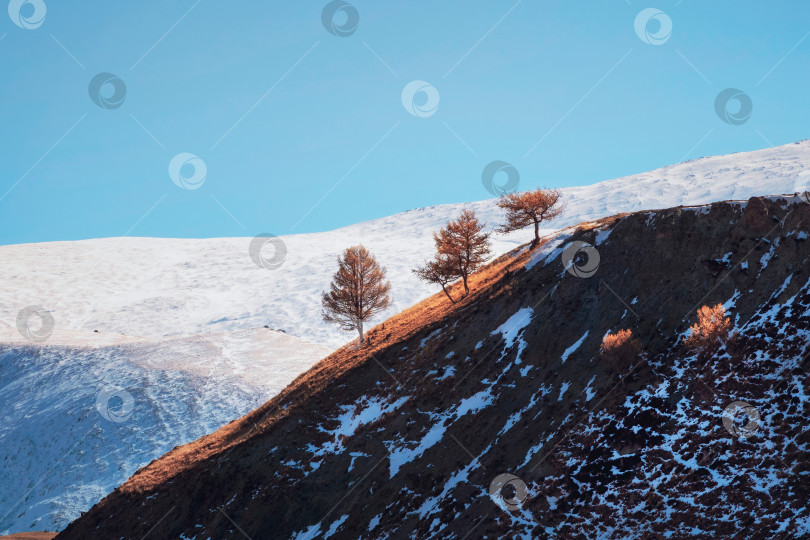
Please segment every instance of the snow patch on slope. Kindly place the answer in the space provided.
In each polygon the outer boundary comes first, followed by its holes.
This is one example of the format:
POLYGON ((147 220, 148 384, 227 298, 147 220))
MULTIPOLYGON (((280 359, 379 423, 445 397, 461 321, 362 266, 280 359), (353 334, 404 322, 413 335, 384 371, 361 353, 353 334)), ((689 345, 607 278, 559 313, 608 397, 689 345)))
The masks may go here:
POLYGON ((561 359, 561 363, 565 364, 565 362, 572 353, 579 349, 579 348, 587 337, 590 331, 586 331, 584 335, 576 342, 563 352, 561 359))

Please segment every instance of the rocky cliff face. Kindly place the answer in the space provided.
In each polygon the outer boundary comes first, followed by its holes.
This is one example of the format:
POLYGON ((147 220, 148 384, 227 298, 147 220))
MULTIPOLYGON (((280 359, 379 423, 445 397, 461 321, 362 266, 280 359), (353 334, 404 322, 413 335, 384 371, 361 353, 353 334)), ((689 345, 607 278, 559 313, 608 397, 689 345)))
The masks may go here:
POLYGON ((241 419, 150 464, 61 533, 58 538, 324 538, 683 537, 690 536, 751 538, 810 535, 810 440, 806 420, 810 414, 810 382, 804 361, 810 350, 810 283, 808 274, 810 205, 796 197, 771 197, 617 216, 560 232, 532 251, 526 247, 500 258, 474 277, 472 295, 453 307, 439 294, 374 328, 368 350, 340 350, 303 375, 277 397, 241 419), (700 305, 725 304, 736 336, 718 349, 687 350, 682 343, 700 305), (642 345, 642 354, 623 365, 607 365, 598 354, 604 334, 629 328, 642 345))

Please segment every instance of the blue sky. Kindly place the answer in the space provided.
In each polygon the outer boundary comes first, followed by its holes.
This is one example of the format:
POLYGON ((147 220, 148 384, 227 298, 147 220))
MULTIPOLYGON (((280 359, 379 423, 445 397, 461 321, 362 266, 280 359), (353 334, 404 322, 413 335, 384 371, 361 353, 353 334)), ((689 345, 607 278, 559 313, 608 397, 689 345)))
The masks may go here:
MULTIPOLYGON (((279 2, 194 0, 123 2, 37 0, 42 6, 12 0, 9 11, 22 16, 0 18, 2 156, 0 173, 0 244, 121 236, 204 237, 302 233, 326 230, 422 206, 490 198, 481 181, 482 169, 495 159, 511 163, 520 174, 520 188, 585 185, 702 156, 752 150, 808 138, 810 110, 807 106, 810 4, 804 2, 664 1, 648 4, 636 0, 483 2, 454 1, 352 2, 332 19, 339 30, 353 6, 360 21, 350 36, 332 35, 321 22, 326 1, 279 2), (745 122, 725 123, 715 111, 715 97, 729 87, 749 95, 754 108, 745 122), (436 108, 416 93, 412 115, 403 104, 402 91, 411 81, 426 81, 440 98, 436 108), (100 98, 90 99, 89 84, 100 73, 113 74, 126 84, 125 94, 103 85, 100 98), (653 6, 652 15, 639 36, 634 23, 640 12, 653 6), (189 182, 172 182, 168 166, 179 153, 179 173, 189 182), (204 181, 194 177, 194 162, 206 164, 204 181)), ((727 110, 733 116, 740 103, 731 101, 727 110)))

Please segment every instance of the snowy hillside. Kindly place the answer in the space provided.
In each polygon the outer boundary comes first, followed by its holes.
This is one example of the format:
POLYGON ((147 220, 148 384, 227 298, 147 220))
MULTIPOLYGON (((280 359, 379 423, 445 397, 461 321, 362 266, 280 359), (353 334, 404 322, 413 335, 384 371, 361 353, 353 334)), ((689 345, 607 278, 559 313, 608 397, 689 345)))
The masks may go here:
MULTIPOLYGON (((419 209, 327 232, 282 237, 288 251, 282 266, 274 270, 259 268, 249 257, 250 238, 190 240, 139 238, 114 238, 84 241, 2 246, 0 252, 5 271, 0 274, 0 317, 12 330, 17 312, 27 305, 40 305, 51 311, 57 328, 118 333, 150 338, 270 326, 315 343, 335 348, 355 337, 321 321, 319 293, 325 289, 335 268, 335 258, 346 246, 364 243, 387 268, 393 287, 394 304, 378 321, 398 312, 440 290, 419 282, 410 270, 432 254, 432 232, 458 213, 463 204, 451 204, 419 209)), ((672 207, 769 194, 793 193, 803 171, 810 171, 810 141, 765 150, 700 159, 590 186, 563 189, 568 206, 566 213, 552 224, 556 229, 619 212, 672 207)), ((470 204, 489 225, 497 225, 503 218, 493 199, 470 204)), ((493 252, 500 254, 531 238, 531 231, 527 230, 508 237, 496 236, 493 252)), ((7 339, 20 338, 13 330, 7 339)))
MULTIPOLYGON (((70 242, 0 246, 0 447, 0 533, 61 528, 151 460, 242 415, 278 393, 289 382, 335 348, 355 337, 321 321, 320 294, 332 276, 336 256, 347 246, 363 242, 387 268, 395 303, 377 320, 382 320, 439 291, 418 281, 410 270, 432 255, 432 233, 460 211, 462 203, 420 209, 327 232, 282 237, 287 253, 284 263, 274 271, 258 267, 249 256, 250 238, 191 240, 142 238, 115 238, 70 242), (52 314, 56 330, 44 344, 31 344, 16 329, 17 312, 30 305, 40 305, 52 314), (97 411, 96 402, 111 385, 130 393, 134 409, 124 422, 110 422, 97 411)), ((697 160, 630 177, 564 190, 569 209, 553 224, 555 229, 620 212, 792 192, 810 169, 810 143, 804 142, 761 151, 697 160)), ((495 235, 493 251, 499 255, 532 238, 528 230, 508 236, 495 235)), ((491 227, 501 222, 501 213, 492 199, 469 204, 491 227)), ((117 397, 113 408, 126 404, 117 397)))
POLYGON ((142 466, 177 445, 189 442, 252 410, 282 390, 294 378, 330 350, 265 329, 196 337, 104 347, 0 346, 0 463, 0 534, 29 530, 58 530, 102 498, 142 466))

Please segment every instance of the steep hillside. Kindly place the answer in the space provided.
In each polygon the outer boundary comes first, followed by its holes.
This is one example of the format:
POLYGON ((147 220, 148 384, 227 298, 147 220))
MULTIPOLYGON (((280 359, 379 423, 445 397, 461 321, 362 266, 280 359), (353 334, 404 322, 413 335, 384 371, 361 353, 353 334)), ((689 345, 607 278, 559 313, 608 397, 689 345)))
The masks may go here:
POLYGON ((810 206, 800 198, 787 196, 621 215, 559 232, 533 251, 523 248, 502 257, 473 278, 473 295, 453 307, 439 294, 374 328, 368 350, 341 349, 295 380, 285 391, 243 418, 150 464, 59 534, 58 538, 367 538, 640 537, 687 536, 753 538, 810 536, 810 447, 806 419, 810 413, 810 384, 804 362, 810 350, 810 282, 808 274, 810 206), (725 303, 737 336, 717 350, 689 351, 682 344, 699 306, 725 303), (630 328, 643 347, 642 358, 614 367, 599 359, 599 347, 604 334, 630 328), (745 402, 755 424, 724 420, 723 411, 736 402, 745 402))
MULTIPOLYGON (((6 321, 12 331, 5 335, 0 327, 0 342, 19 337, 13 329, 18 311, 27 305, 41 305, 52 313, 57 328, 114 333, 151 338, 256 328, 268 325, 314 343, 337 348, 353 337, 320 320, 319 295, 331 277, 336 256, 347 246, 363 242, 387 269, 393 286, 394 304, 379 320, 395 314, 438 291, 436 287, 419 282, 410 270, 431 256, 433 232, 457 214, 463 205, 453 204, 423 208, 323 233, 281 236, 287 252, 282 264, 271 271, 257 266, 249 255, 250 237, 196 240, 134 238, 111 238, 73 242, 0 246, 4 272, 0 273, 0 321, 6 321)), ((569 208, 549 226, 558 229, 621 212, 666 208, 777 193, 792 193, 808 178, 801 175, 810 171, 810 140, 753 152, 699 159, 628 177, 563 190, 569 208)), ((531 239, 530 229, 510 236, 495 235, 494 251, 498 256, 531 239)), ((504 219, 493 199, 469 204, 492 228, 504 219)), ((524 179, 524 188, 534 187, 535 179, 524 179)), ((263 231, 246 231, 249 236, 263 231)), ((287 231, 269 231, 281 235, 287 231)))

